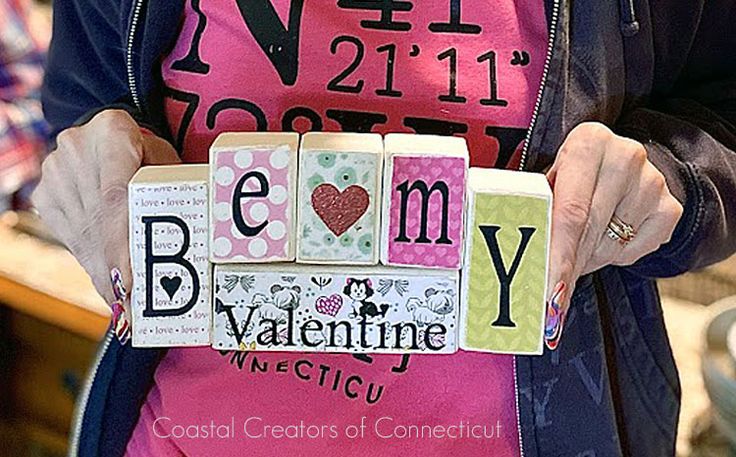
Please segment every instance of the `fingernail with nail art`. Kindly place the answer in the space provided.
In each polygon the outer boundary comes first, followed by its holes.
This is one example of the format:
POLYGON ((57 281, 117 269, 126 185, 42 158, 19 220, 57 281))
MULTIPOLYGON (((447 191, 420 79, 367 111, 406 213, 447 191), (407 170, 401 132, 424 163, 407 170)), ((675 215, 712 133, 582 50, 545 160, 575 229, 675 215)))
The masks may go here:
POLYGON ((124 302, 127 298, 127 292, 123 284, 122 275, 118 268, 113 268, 110 272, 113 290, 116 299, 124 302))
POLYGON ((562 304, 566 288, 565 282, 561 281, 556 285, 550 298, 547 303, 547 312, 544 336, 546 345, 549 350, 554 350, 558 347, 564 324, 566 314, 562 309, 562 304))
POLYGON ((110 305, 112 310, 112 325, 113 331, 122 345, 125 345, 130 338, 131 334, 131 330, 130 325, 126 316, 125 310, 123 303, 127 298, 127 293, 123 284, 121 272, 117 268, 113 268, 110 272, 113 290, 116 300, 110 305))

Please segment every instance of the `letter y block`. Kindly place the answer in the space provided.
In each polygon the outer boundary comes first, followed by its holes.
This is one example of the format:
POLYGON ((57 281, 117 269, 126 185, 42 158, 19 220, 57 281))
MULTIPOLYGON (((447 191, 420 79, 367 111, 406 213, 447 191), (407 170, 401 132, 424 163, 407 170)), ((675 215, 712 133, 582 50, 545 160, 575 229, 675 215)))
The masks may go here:
POLYGON ((525 354, 541 354, 546 310, 546 297, 552 194, 546 177, 542 174, 475 168, 470 168, 468 184, 468 208, 466 221, 465 252, 466 256, 462 271, 461 320, 460 346, 464 349, 500 353, 525 354))

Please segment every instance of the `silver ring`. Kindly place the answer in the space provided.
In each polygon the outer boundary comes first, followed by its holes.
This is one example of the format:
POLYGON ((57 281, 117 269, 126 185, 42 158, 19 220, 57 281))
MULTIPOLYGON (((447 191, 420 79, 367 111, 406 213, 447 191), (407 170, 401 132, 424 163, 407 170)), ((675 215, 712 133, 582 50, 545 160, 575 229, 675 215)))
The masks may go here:
POLYGON ((613 215, 607 227, 606 232, 610 239, 618 242, 623 245, 625 245, 633 240, 637 233, 633 226, 625 222, 615 215, 613 215))

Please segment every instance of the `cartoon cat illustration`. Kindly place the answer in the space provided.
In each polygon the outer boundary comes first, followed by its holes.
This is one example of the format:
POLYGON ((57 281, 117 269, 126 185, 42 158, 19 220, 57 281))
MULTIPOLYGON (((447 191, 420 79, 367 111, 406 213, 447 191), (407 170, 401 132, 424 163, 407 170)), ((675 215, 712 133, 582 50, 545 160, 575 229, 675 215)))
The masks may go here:
POLYGON ((424 299, 417 297, 411 297, 407 300, 406 307, 408 311, 412 313, 412 318, 419 326, 423 326, 442 321, 446 315, 452 313, 454 309, 455 297, 454 291, 450 290, 439 290, 432 288, 427 288, 424 299))
POLYGON ((374 293, 370 279, 365 279, 348 278, 342 292, 352 300, 353 310, 349 317, 361 317, 367 319, 371 317, 385 317, 390 305, 385 303, 378 306, 373 302, 368 300, 374 293))

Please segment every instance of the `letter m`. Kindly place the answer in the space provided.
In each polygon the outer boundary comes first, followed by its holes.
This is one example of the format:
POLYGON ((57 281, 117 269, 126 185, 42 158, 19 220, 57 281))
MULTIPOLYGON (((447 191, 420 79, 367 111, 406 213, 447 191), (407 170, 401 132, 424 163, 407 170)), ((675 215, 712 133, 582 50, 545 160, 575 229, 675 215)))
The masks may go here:
POLYGON ((448 218, 449 190, 447 184, 441 181, 437 181, 430 188, 423 180, 418 180, 413 182, 410 187, 407 179, 395 188, 401 195, 401 201, 399 226, 399 235, 393 240, 396 242, 411 242, 407 235, 407 218, 409 199, 412 192, 417 191, 421 199, 421 206, 419 236, 413 241, 425 244, 432 242, 427 236, 427 230, 429 211, 430 198, 433 192, 438 192, 442 199, 442 221, 440 237, 434 242, 437 244, 453 244, 448 235, 448 218))

